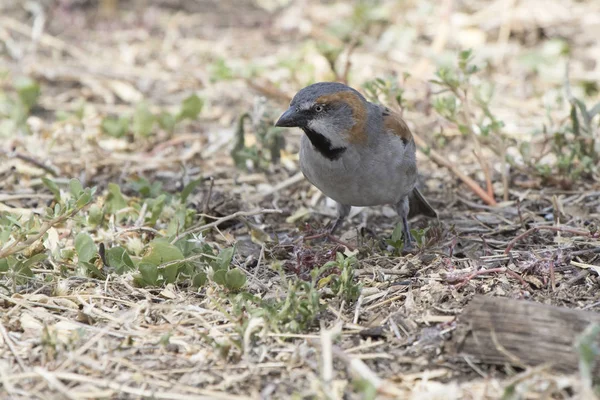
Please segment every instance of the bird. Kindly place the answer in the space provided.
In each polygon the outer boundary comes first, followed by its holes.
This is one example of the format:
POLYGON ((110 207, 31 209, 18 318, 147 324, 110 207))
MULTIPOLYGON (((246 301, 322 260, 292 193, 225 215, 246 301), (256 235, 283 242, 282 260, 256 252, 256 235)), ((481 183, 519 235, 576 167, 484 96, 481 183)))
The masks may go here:
POLYGON ((324 194, 336 202, 337 215, 328 232, 333 234, 349 214, 352 206, 365 207, 391 205, 401 218, 403 235, 404 250, 412 250, 414 240, 411 236, 408 219, 419 214, 437 219, 437 213, 417 188, 416 146, 411 131, 399 114, 382 105, 370 102, 357 90, 338 82, 318 82, 301 89, 292 99, 289 107, 274 124, 278 127, 299 127, 304 133, 301 138, 299 158, 300 168, 307 180, 324 194))

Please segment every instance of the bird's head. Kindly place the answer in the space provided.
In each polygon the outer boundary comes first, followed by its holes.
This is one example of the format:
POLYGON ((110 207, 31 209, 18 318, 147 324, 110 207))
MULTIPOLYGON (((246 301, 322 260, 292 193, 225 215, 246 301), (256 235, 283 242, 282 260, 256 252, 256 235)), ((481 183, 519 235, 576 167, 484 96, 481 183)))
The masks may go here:
POLYGON ((298 127, 304 130, 309 136, 316 133, 327 139, 332 147, 346 147, 348 144, 366 142, 365 126, 367 118, 367 101, 359 92, 343 84, 334 82, 319 82, 304 88, 297 93, 292 100, 288 109, 281 116, 275 125, 281 127, 298 127))

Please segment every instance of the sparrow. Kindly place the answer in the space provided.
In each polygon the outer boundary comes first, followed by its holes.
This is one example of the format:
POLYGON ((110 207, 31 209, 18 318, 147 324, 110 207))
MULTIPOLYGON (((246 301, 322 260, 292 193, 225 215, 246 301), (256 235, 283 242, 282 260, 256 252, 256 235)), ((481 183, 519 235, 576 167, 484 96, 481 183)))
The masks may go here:
POLYGON ((405 251, 411 249, 413 240, 410 233, 408 219, 419 214, 435 218, 437 214, 417 188, 416 146, 410 129, 402 118, 387 107, 367 101, 363 95, 349 86, 335 82, 319 82, 303 88, 293 98, 288 109, 283 113, 274 125, 280 127, 298 127, 304 131, 300 146, 300 168, 308 181, 337 203, 337 217, 329 231, 333 234, 340 224, 348 215, 352 206, 368 207, 391 204, 402 219, 405 251))

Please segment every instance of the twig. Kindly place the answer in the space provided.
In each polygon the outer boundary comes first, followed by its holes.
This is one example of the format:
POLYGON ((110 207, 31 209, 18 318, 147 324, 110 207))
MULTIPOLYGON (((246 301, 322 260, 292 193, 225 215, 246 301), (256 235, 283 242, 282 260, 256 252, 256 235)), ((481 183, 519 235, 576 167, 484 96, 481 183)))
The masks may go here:
POLYGON ((351 245, 339 239, 333 235, 329 232, 323 232, 325 233, 320 233, 308 236, 303 237, 300 239, 305 240, 311 240, 323 238, 326 238, 340 245, 347 247, 351 251, 355 249, 354 246, 351 245))
POLYGON ((77 214, 83 207, 80 208, 78 207, 67 214, 57 217, 49 221, 45 221, 40 227, 38 233, 30 237, 22 243, 23 244, 18 245, 19 241, 15 241, 7 247, 0 249, 0 259, 5 258, 13 254, 23 251, 29 247, 42 237, 48 230, 54 226, 59 224, 77 214))
MULTIPOLYGON (((104 388, 115 392, 111 394, 124 393, 138 397, 160 399, 171 399, 175 400, 198 399, 210 398, 215 399, 228 399, 237 400, 246 399, 248 396, 239 396, 216 391, 208 389, 203 389, 190 386, 185 386, 183 389, 195 394, 185 394, 173 392, 160 391, 156 391, 125 385, 121 383, 106 379, 101 379, 69 372, 56 372, 46 371, 47 374, 51 374, 57 379, 64 381, 83 383, 96 386, 98 388, 104 388), (198 397, 200 395, 207 397, 198 397)), ((39 371, 37 372, 8 375, 5 378, 10 381, 15 381, 40 378, 39 371)))
POLYGON ((556 289, 555 270, 554 261, 552 260, 550 260, 549 264, 549 268, 550 280, 552 291, 555 291, 556 289))
POLYGON ((268 81, 263 81, 259 83, 255 78, 249 79, 245 79, 246 84, 252 89, 267 97, 274 99, 286 104, 291 101, 291 96, 288 95, 275 86, 274 84, 268 81))
POLYGON ((25 365, 19 356, 16 350, 13 345, 12 340, 9 336, 8 333, 5 328, 1 321, 0 322, 0 332, 11 353, 12 353, 14 357, 22 371, 26 371, 26 369, 25 365))
POLYGON ((200 232, 216 227, 224 222, 241 217, 252 216, 263 214, 280 214, 284 211, 275 209, 260 209, 262 210, 248 211, 239 211, 233 214, 225 216, 216 220, 211 223, 192 228, 176 236, 171 242, 173 244, 183 237, 187 235, 192 233, 196 233, 200 232))
POLYGON ((212 176, 210 176, 206 178, 206 179, 210 180, 210 184, 208 193, 206 199, 204 203, 203 209, 203 213, 207 214, 209 210, 210 200, 212 195, 212 191, 214 186, 214 177, 212 176))
POLYGON ((475 151, 473 151, 473 153, 479 162, 485 175, 487 194, 492 198, 494 196, 491 177, 488 164, 484 162, 482 158, 480 157, 480 153, 475 151))
MULTIPOLYGON (((38 39, 40 43, 48 47, 54 48, 68 53, 75 58, 87 63, 91 57, 87 54, 74 46, 63 41, 46 33, 42 33, 38 39)), ((17 20, 9 17, 3 16, 0 21, 0 25, 26 36, 32 36, 32 28, 17 20)))
POLYGON ((71 400, 76 400, 82 397, 72 395, 69 388, 64 385, 53 373, 41 367, 35 367, 34 372, 44 379, 47 383, 50 388, 56 390, 61 393, 64 398, 71 400))
POLYGON ((406 394, 390 383, 380 378, 379 378, 375 372, 369 368, 370 367, 357 357, 350 356, 337 346, 333 346, 332 349, 334 355, 342 360, 348 367, 353 375, 370 383, 376 390, 379 394, 391 396, 394 398, 404 398, 406 394))
POLYGON ((304 176, 302 172, 299 172, 294 175, 288 178, 266 191, 265 192, 256 194, 250 197, 249 201, 255 202, 261 200, 286 188, 294 185, 304 180, 304 176))
POLYGON ((330 329, 325 329, 322 322, 320 337, 322 365, 321 375, 323 384, 326 389, 327 394, 332 394, 331 385, 334 379, 333 356, 333 351, 332 351, 334 339, 341 335, 343 323, 339 321, 335 326, 330 329))
POLYGON ((6 156, 10 158, 14 157, 31 164, 37 167, 42 169, 47 172, 53 176, 58 176, 59 172, 52 167, 47 165, 42 162, 37 160, 29 155, 14 151, 15 152, 2 151, 6 156))
POLYGON ((355 37, 350 44, 348 48, 346 62, 344 66, 344 69, 341 76, 341 81, 345 84, 349 83, 348 82, 349 75, 351 64, 351 58, 352 54, 354 51, 358 46, 360 42, 358 38, 355 37))
POLYGON ((469 281, 478 276, 487 274, 498 273, 505 273, 519 280, 523 286, 528 286, 527 282, 523 278, 513 271, 504 267, 499 268, 485 269, 476 271, 464 277, 452 277, 447 279, 448 282, 462 281, 456 287, 457 289, 461 288, 466 285, 469 281))
POLYGON ((472 179, 459 170, 455 165, 450 162, 434 150, 429 148, 425 141, 415 133, 412 133, 416 144, 423 149, 423 153, 435 163, 448 169, 453 173, 474 192, 487 204, 493 206, 497 205, 496 200, 488 195, 488 193, 484 190, 472 179))
POLYGON ((592 236, 591 232, 562 226, 538 226, 528 230, 511 240, 507 246, 504 253, 507 254, 511 251, 515 244, 520 240, 531 234, 540 230, 547 230, 559 232, 570 233, 576 235, 588 237, 592 236))

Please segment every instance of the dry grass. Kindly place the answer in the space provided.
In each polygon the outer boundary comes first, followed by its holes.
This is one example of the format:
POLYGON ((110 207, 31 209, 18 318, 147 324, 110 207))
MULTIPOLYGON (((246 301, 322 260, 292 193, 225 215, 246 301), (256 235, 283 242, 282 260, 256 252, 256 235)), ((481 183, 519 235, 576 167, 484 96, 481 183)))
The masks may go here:
MULTIPOLYGON (((56 256, 60 251, 73 249, 75 236, 83 229, 98 243, 142 248, 155 236, 166 235, 168 220, 149 225, 108 215, 100 228, 86 225, 89 209, 54 227, 22 257, 48 251, 50 258, 33 266, 33 277, 19 286, 5 274, 0 292, 3 310, 0 322, 0 391, 2 398, 155 398, 159 399, 248 398, 366 398, 377 392, 381 398, 450 399, 543 398, 585 398, 591 396, 578 375, 556 375, 547 365, 518 370, 508 366, 482 365, 448 350, 457 316, 476 292, 600 312, 598 238, 593 229, 599 222, 600 192, 594 176, 573 181, 544 179, 526 167, 512 167, 507 177, 500 157, 486 145, 475 155, 473 141, 431 109, 435 88, 429 81, 440 64, 453 63, 459 50, 473 47, 476 62, 490 65, 475 79, 496 84, 492 106, 508 137, 542 146, 531 133, 563 123, 569 116, 568 106, 554 101, 563 92, 566 57, 560 46, 569 46, 571 87, 578 97, 591 101, 582 90, 600 79, 600 5, 594 1, 382 1, 366 31, 351 36, 333 72, 317 46, 341 43, 330 28, 352 16, 353 6, 345 2, 227 1, 88 1, 62 0, 24 5, 6 0, 0 5, 0 57, 7 74, 0 87, 11 94, 13 77, 25 74, 41 82, 41 97, 27 120, 28 130, 1 136, 0 212, 30 217, 54 201, 40 178, 53 176, 60 185, 75 177, 98 190, 93 204, 104 205, 108 182, 120 185, 133 209, 142 203, 130 182, 139 177, 162 183, 165 193, 178 193, 187 182, 208 176, 189 197, 189 209, 222 219, 206 227, 212 220, 193 216, 207 243, 218 249, 237 244, 233 263, 248 276, 244 291, 268 302, 287 298, 293 280, 310 277, 310 270, 335 258, 336 250, 352 254, 338 243, 302 240, 334 215, 331 206, 298 174, 297 151, 300 132, 286 132, 286 147, 279 164, 248 170, 236 168, 229 153, 239 115, 257 107, 259 95, 268 97, 267 110, 276 115, 294 92, 311 80, 345 79, 355 87, 375 77, 396 74, 405 94, 404 116, 416 132, 449 162, 484 187, 488 177, 497 206, 486 206, 450 172, 419 153, 422 189, 441 214, 438 222, 415 220, 415 227, 432 226, 419 253, 400 258, 380 249, 377 241, 356 234, 359 219, 368 213, 368 223, 382 238, 391 235, 395 219, 387 208, 364 211, 345 225, 341 241, 358 248, 354 280, 363 286, 356 303, 331 293, 331 287, 317 288, 322 308, 315 321, 297 331, 283 328, 267 314, 241 307, 245 303, 212 281, 198 291, 186 281, 159 287, 137 287, 133 272, 119 275, 107 269, 102 279, 81 273, 76 263, 56 256), (193 92, 206 102, 199 119, 180 124, 171 135, 160 129, 148 137, 113 138, 101 132, 104 117, 127 115, 144 99, 154 110, 173 110, 193 92), (81 116, 57 119, 54 112, 79 112, 81 116), (279 3, 287 5, 270 13, 279 3)), ((515 145, 507 151, 518 159, 515 145)), ((553 163, 551 152, 543 161, 553 163)))

